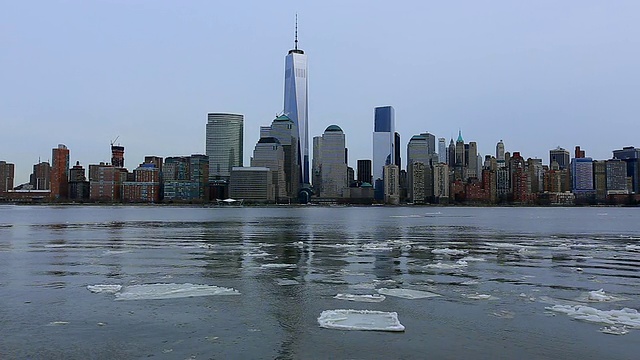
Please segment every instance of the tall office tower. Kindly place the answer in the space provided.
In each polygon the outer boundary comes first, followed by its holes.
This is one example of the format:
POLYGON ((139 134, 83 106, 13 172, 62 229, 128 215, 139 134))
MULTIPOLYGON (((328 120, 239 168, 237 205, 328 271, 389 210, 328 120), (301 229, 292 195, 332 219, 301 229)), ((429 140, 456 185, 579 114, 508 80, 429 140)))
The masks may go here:
POLYGON ((631 191, 637 194, 640 193, 640 148, 631 147, 624 147, 620 150, 613 150, 613 158, 622 160, 626 163, 627 167, 627 177, 630 177, 632 186, 631 191))
POLYGON ((594 188, 596 193, 596 201, 600 203, 604 202, 606 199, 606 161, 593 161, 594 184, 594 188))
POLYGON ((466 176, 466 178, 474 178, 472 177, 478 178, 479 176, 478 166, 477 143, 472 141, 467 144, 469 146, 465 146, 465 161, 467 165, 468 169, 466 176))
POLYGON ((34 190, 50 190, 50 175, 51 167, 48 162, 41 162, 33 166, 33 172, 30 176, 30 183, 34 190))
POLYGON ((391 204, 395 205, 399 204, 400 198, 399 176, 400 176, 399 168, 395 164, 391 164, 383 166, 383 172, 384 202, 387 204, 391 204))
POLYGON ((434 193, 434 200, 438 203, 447 203, 449 196, 449 165, 441 163, 435 165, 433 171, 434 193))
POLYGON ((125 149, 124 146, 116 145, 111 144, 111 151, 112 155, 111 160, 112 165, 117 168, 124 168, 124 153, 125 149))
POLYGON ((585 158, 585 152, 583 149, 582 151, 580 146, 577 146, 575 147, 574 158, 585 158))
POLYGON ((498 166, 500 166, 500 164, 504 164, 505 158, 505 147, 502 139, 497 143, 496 148, 496 159, 498 162, 498 166), (500 162, 501 160, 502 162, 502 163, 500 162))
POLYGON ((273 192, 276 201, 284 201, 287 197, 287 185, 285 171, 285 155, 284 150, 278 139, 274 137, 265 137, 260 138, 254 149, 252 158, 251 159, 251 167, 265 167, 271 169, 273 192))
POLYGON ((550 164, 555 161, 557 162, 560 170, 563 170, 568 168, 570 164, 569 160, 570 156, 568 151, 560 147, 555 148, 557 149, 550 150, 550 164))
POLYGON ((447 163, 447 154, 446 139, 444 138, 439 138, 438 141, 438 162, 441 163, 447 163))
POLYGON ((402 169, 401 162, 401 150, 400 146, 401 142, 400 135, 398 132, 395 132, 394 137, 394 164, 398 166, 399 169, 402 169))
POLYGON ((321 160, 321 156, 322 136, 314 136, 313 139, 313 149, 312 172, 312 180, 314 192, 317 196, 321 193, 322 187, 322 175, 321 160))
POLYGON ((455 144, 455 166, 460 167, 466 167, 467 165, 465 161, 465 146, 464 141, 461 134, 461 131, 459 131, 459 134, 455 144))
POLYGON ((309 137, 308 133, 309 129, 308 122, 308 78, 307 57, 302 49, 298 49, 297 24, 297 16, 296 18, 294 49, 289 51, 285 59, 285 78, 284 101, 284 114, 290 118, 294 123, 298 130, 298 166, 300 170, 300 183, 306 187, 310 184, 309 171, 309 137))
POLYGON ((209 113, 206 128, 206 154, 209 158, 209 181, 229 181, 232 167, 239 167, 243 166, 243 115, 239 114, 221 113, 209 113))
POLYGON ((576 158, 572 159, 571 164, 572 185, 572 189, 575 194, 589 192, 594 192, 593 175, 593 162, 592 158, 586 158, 576 158))
MULTIPOLYGON (((372 173, 373 181, 383 180, 383 166, 395 163, 395 147, 394 143, 395 137, 395 112, 393 106, 386 106, 382 107, 375 107, 374 112, 373 154, 372 173)), ((373 184, 376 188, 379 186, 373 184)))
POLYGON ((343 197, 344 191, 348 186, 347 179, 347 165, 345 161, 345 136, 341 128, 336 125, 331 125, 327 127, 320 140, 320 152, 321 182, 322 186, 320 196, 329 198, 338 197, 343 197))
POLYGON ((86 177, 85 169, 77 162, 69 171, 69 195, 69 199, 78 199, 76 200, 88 199, 90 195, 90 184, 86 177))
POLYGON ((407 148, 407 182, 408 196, 415 204, 416 200, 420 202, 427 198, 433 197, 433 186, 432 165, 437 164, 437 157, 435 153, 435 136, 429 133, 422 133, 412 137, 408 143, 407 148), (418 193, 422 195, 422 199, 418 199, 418 196, 412 193, 412 189, 416 189, 414 174, 420 174, 421 182, 423 187, 418 193), (422 164, 417 167, 421 170, 413 170, 414 164, 422 164))
POLYGON ((371 185, 372 181, 372 164, 371 160, 366 159, 357 160, 357 180, 360 185, 367 183, 371 185))
POLYGON ((456 158, 456 147, 452 137, 448 146, 447 155, 448 155, 447 159, 447 163, 451 169, 455 166, 456 158))
POLYGON ((4 161, 0 161, 0 193, 3 193, 13 189, 14 185, 14 178, 15 168, 14 164, 4 161))
POLYGON ((528 158, 527 161, 527 170, 531 185, 531 192, 535 194, 536 193, 543 192, 544 172, 543 164, 542 159, 538 159, 528 158))
POLYGON ((629 191, 627 183, 627 167, 624 161, 618 159, 606 160, 606 185, 607 195, 623 194, 628 194, 629 191))
POLYGON ((261 126, 261 137, 274 137, 279 141, 284 153, 284 167, 287 196, 291 199, 297 199, 298 193, 300 186, 300 176, 301 172, 298 160, 298 130, 295 124, 290 118, 285 115, 281 115, 274 119, 270 127, 265 127, 264 133, 261 126))
POLYGON ((425 163, 417 161, 418 162, 408 163, 408 177, 409 179, 407 188, 408 192, 408 199, 415 204, 424 204, 427 197, 425 193, 425 178, 426 174, 425 167, 425 163))
POLYGON ((201 154, 192 154, 189 158, 189 179, 192 185, 191 196, 193 199, 208 200, 209 191, 209 159, 207 155, 201 154))
POLYGON ((512 157, 511 157, 508 165, 510 174, 511 184, 511 191, 514 202, 524 202, 528 201, 530 192, 530 184, 528 180, 528 176, 526 169, 525 161, 522 157, 519 152, 514 152, 512 157))
POLYGON ((58 147, 52 150, 51 186, 50 187, 52 199, 66 199, 68 196, 68 176, 70 164, 69 161, 69 150, 64 144, 59 144, 58 147))

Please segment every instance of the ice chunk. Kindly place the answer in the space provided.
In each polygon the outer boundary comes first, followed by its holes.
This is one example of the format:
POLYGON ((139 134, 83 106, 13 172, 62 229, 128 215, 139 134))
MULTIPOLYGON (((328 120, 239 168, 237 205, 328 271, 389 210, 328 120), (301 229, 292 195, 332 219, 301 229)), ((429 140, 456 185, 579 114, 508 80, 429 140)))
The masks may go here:
POLYGON ((300 284, 297 280, 293 279, 277 279, 277 284, 281 286, 299 285, 300 284))
POLYGON ((416 299, 436 297, 442 296, 441 295, 426 291, 422 291, 409 289, 395 288, 393 289, 381 288, 377 290, 380 294, 397 297, 408 299, 416 299))
POLYGON ((563 313, 575 319, 590 322, 606 324, 607 325, 626 326, 630 328, 640 329, 640 313, 634 309, 624 308, 620 310, 613 310, 605 311, 581 305, 555 305, 552 307, 546 307, 545 309, 557 312, 563 313))
POLYGON ((487 294, 480 294, 476 293, 474 294, 468 294, 464 295, 466 298, 476 300, 490 300, 497 299, 497 298, 491 295, 487 294))
POLYGON ((261 265, 262 268, 271 269, 281 269, 279 268, 288 269, 295 268, 298 266, 294 264, 276 263, 267 263, 269 264, 265 264, 261 265))
POLYGON ((92 292, 95 293, 110 293, 112 294, 117 292, 121 290, 122 286, 121 285, 113 284, 109 285, 109 284, 101 284, 97 285, 87 285, 87 289, 92 292))
POLYGON ((600 302, 605 301, 611 301, 616 299, 615 297, 605 294, 604 289, 600 289, 596 291, 590 291, 588 296, 588 300, 592 301, 596 301, 600 302))
POLYGON ((344 300, 362 302, 381 302, 385 300, 387 298, 383 295, 377 294, 353 295, 355 294, 338 294, 333 298, 344 300))
POLYGON ((466 261, 459 261, 453 264, 449 264, 440 262, 438 262, 435 264, 431 264, 425 265, 425 267, 431 269, 450 270, 459 269, 464 267, 468 265, 466 261))
POLYGON ((631 251, 640 252, 640 245, 628 245, 624 248, 628 251, 631 251))
POLYGON ((125 287, 122 292, 117 292, 115 300, 138 300, 161 299, 177 298, 201 296, 220 295, 241 295, 236 289, 207 285, 199 285, 187 283, 183 284, 169 283, 165 284, 159 283, 153 284, 133 285, 125 287))
POLYGON ((468 251, 455 249, 445 248, 441 248, 443 249, 435 249, 430 252, 434 254, 447 255, 451 255, 449 256, 456 255, 464 255, 468 253, 468 251))
POLYGON ((478 257, 474 257, 468 256, 461 259, 460 259, 461 261, 470 262, 483 262, 487 260, 484 258, 478 257))
POLYGON ((475 285, 479 284, 479 281, 473 280, 470 280, 462 282, 461 281, 460 285, 464 285, 468 286, 471 285, 475 285))
POLYGON ((367 310, 352 310, 338 309, 336 310, 327 310, 323 311, 317 320, 320 326, 326 328, 344 330, 362 330, 385 331, 399 332, 404 331, 405 327, 400 323, 396 312, 371 311, 367 310))
POLYGON ((617 335, 624 335, 628 333, 629 332, 626 328, 625 326, 618 327, 616 326, 606 326, 602 328, 601 327, 599 331, 606 334, 617 335))

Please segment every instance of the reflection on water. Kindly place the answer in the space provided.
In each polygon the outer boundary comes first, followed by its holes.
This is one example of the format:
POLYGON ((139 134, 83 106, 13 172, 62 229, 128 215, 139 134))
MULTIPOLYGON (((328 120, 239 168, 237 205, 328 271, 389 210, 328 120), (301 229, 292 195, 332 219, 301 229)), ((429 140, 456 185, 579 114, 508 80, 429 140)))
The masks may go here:
POLYGON ((599 209, 481 208, 347 208, 240 208, 226 209, 143 207, 20 207, 19 215, 10 207, 0 208, 0 292, 0 321, 7 341, 0 342, 2 358, 47 357, 80 357, 97 352, 100 356, 193 358, 360 358, 369 353, 388 358, 421 358, 425 351, 439 358, 515 357, 542 358, 624 358, 640 351, 640 330, 616 337, 598 332, 599 326, 547 314, 544 306, 580 303, 590 291, 605 289, 601 299, 625 299, 595 303, 602 310, 640 308, 638 240, 639 229, 635 209, 599 209), (114 302, 114 294, 88 292, 87 285, 132 286, 151 284, 197 284, 237 289, 242 295, 230 298, 211 296, 114 302), (396 311, 406 330, 403 334, 348 332, 319 328, 316 319, 322 311, 346 307, 363 310, 396 311), (389 298, 377 303, 345 302, 335 298, 335 294, 374 295, 382 288, 434 293, 441 296, 428 299, 389 298), (574 340, 550 345, 547 339, 567 337, 574 340), (43 325, 64 321, 64 327, 43 325), (82 346, 73 341, 73 336, 82 339, 82 346))

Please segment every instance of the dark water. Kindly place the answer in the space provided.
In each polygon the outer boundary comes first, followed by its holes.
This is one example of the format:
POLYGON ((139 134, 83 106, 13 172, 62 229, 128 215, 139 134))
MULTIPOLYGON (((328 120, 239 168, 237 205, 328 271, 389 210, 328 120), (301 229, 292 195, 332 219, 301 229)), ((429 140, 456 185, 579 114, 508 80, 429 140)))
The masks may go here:
POLYGON ((633 247, 640 244, 640 208, 453 208, 410 207, 194 208, 162 207, 56 207, 0 206, 0 359, 110 359, 114 358, 209 359, 578 359, 637 359, 640 355, 640 328, 621 336, 599 333, 603 325, 574 320, 565 315, 544 309, 555 304, 580 303, 602 310, 627 308, 640 309, 640 253, 633 247), (240 296, 209 296, 117 301, 114 294, 90 292, 86 286, 99 284, 142 285, 167 283, 212 285, 239 290, 240 296), (319 327, 317 317, 327 309, 361 309, 395 311, 407 331, 401 333, 333 330, 319 327), (373 294, 381 287, 433 291, 442 297, 412 300, 389 296, 381 303, 351 302, 332 298, 338 293, 373 294), (622 300, 593 303, 585 301, 585 293, 600 289, 622 300), (466 250, 460 255, 433 254, 432 249, 466 250), (464 256, 476 259, 456 268, 440 269, 429 266, 455 266, 464 256), (490 299, 469 299, 474 294, 492 295, 490 299))

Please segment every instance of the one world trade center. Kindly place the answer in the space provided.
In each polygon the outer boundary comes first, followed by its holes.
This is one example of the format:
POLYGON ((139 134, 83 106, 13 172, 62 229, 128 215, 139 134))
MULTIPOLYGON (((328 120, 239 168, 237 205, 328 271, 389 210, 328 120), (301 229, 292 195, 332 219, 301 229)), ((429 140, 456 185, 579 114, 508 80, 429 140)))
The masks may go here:
POLYGON ((303 187, 309 187, 309 155, 308 126, 308 96, 307 57, 302 49, 298 49, 297 28, 297 18, 296 23, 294 49, 290 50, 285 59, 285 78, 284 101, 284 114, 290 118, 298 128, 298 164, 301 171, 300 176, 300 182, 303 187))

